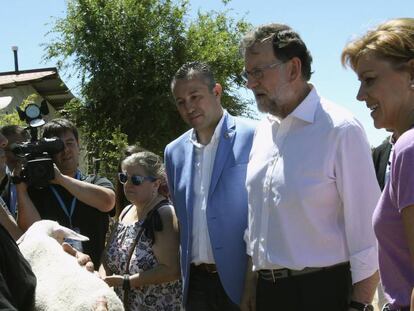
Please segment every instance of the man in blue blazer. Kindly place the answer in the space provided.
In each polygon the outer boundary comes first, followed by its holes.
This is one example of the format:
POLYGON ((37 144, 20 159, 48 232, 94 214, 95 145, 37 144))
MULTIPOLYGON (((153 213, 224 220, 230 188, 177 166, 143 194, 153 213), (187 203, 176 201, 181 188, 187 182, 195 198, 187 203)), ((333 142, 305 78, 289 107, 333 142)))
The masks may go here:
POLYGON ((192 128, 168 145, 165 150, 165 159, 170 192, 180 224, 180 238, 181 266, 183 282, 183 303, 187 311, 211 311, 220 310, 225 311, 238 310, 242 294, 247 260, 245 243, 243 237, 247 224, 247 192, 245 186, 246 169, 254 132, 253 123, 232 116, 221 107, 222 86, 215 82, 212 72, 208 65, 200 62, 185 63, 178 71, 170 84, 179 114, 192 128))

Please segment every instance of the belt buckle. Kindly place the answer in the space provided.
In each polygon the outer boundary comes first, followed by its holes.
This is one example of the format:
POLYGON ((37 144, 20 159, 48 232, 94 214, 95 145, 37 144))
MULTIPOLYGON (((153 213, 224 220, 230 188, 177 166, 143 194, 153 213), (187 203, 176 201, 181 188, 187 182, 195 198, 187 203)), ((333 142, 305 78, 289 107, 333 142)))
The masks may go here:
POLYGON ((274 283, 276 279, 281 278, 285 278, 289 276, 289 269, 279 269, 275 270, 271 270, 273 279, 274 283))
POLYGON ((210 273, 217 273, 217 269, 215 265, 213 264, 206 264, 205 267, 207 272, 210 273))
POLYGON ((201 269, 201 270, 206 272, 209 273, 214 274, 212 273, 217 273, 217 269, 215 264, 209 264, 203 263, 197 266, 201 269))

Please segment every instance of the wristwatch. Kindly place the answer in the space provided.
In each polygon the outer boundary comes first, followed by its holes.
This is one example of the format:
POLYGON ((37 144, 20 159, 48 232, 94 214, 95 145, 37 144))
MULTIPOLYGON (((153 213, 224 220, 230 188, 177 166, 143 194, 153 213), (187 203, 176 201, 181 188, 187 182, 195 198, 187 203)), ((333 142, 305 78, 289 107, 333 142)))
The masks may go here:
POLYGON ((349 305, 349 307, 360 311, 374 311, 374 307, 370 304, 366 304, 354 301, 351 301, 349 305))

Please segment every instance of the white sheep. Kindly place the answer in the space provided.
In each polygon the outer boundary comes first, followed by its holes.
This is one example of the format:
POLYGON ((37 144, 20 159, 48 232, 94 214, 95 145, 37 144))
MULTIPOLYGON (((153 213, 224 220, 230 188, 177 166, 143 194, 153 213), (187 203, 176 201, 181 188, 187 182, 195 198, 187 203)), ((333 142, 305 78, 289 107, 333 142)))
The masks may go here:
POLYGON ((36 276, 37 280, 35 309, 52 311, 57 310, 72 311, 89 311, 93 310, 96 303, 101 297, 105 297, 108 303, 108 310, 120 311, 124 309, 122 303, 115 293, 106 283, 93 273, 89 272, 78 264, 76 258, 63 251, 61 244, 65 238, 81 241, 86 241, 90 239, 56 223, 58 222, 47 220, 42 220, 35 222, 17 242, 22 253, 31 266, 36 276))

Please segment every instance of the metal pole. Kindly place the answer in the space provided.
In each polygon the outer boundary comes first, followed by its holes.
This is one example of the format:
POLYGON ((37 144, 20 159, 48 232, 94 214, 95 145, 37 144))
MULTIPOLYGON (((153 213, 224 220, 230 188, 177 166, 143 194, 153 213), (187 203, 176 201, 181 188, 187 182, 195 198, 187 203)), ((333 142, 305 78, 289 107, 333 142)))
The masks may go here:
POLYGON ((17 55, 18 47, 16 46, 12 46, 12 50, 14 55, 14 59, 15 71, 17 73, 19 72, 18 59, 18 53, 17 55))

